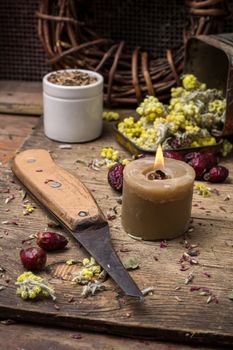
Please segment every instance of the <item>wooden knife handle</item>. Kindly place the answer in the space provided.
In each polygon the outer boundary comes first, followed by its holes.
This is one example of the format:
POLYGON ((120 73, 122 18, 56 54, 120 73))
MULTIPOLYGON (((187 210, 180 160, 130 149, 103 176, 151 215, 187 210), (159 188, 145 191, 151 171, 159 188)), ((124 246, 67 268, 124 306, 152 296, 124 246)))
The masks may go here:
POLYGON ((41 149, 30 149, 18 154, 14 159, 12 169, 15 174, 26 188, 46 207, 50 210, 67 226, 74 231, 78 225, 95 223, 104 220, 104 217, 95 200, 89 191, 78 178, 69 173, 54 162, 48 151, 41 149))

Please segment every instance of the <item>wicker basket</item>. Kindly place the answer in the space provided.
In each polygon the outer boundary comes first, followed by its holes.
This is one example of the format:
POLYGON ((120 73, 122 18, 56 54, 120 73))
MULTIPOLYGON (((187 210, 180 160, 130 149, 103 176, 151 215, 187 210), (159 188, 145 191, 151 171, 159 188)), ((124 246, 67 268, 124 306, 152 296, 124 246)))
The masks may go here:
POLYGON ((156 95, 163 101, 169 97, 169 91, 172 86, 179 83, 179 77, 183 67, 184 47, 187 40, 191 35, 207 34, 223 31, 222 21, 229 13, 226 0, 186 0, 186 7, 182 6, 183 2, 179 1, 181 13, 176 13, 173 1, 158 2, 158 25, 155 32, 152 36, 156 12, 152 12, 155 1, 117 1, 117 12, 112 11, 115 1, 83 1, 61 0, 52 2, 52 7, 48 0, 43 0, 40 10, 37 14, 39 21, 39 35, 49 58, 49 62, 56 68, 84 68, 93 70, 103 73, 105 80, 105 102, 110 105, 127 105, 139 103, 145 95, 156 95), (132 16, 127 17, 127 13, 133 13, 134 25, 139 27, 135 32, 134 37, 129 34, 130 42, 129 46, 125 41, 119 40, 119 33, 127 37, 127 27, 132 21, 132 16), (173 52, 171 48, 165 47, 168 45, 166 32, 169 25, 174 26, 171 37, 180 46, 173 52), (101 14, 98 14, 95 4, 104 8, 100 29, 102 30, 102 36, 94 31, 92 24, 98 22, 95 18, 101 18, 101 14), (162 51, 166 48, 166 57, 158 57, 152 44, 153 39, 162 42, 158 51, 162 51), (184 15, 183 11, 187 11, 189 20, 186 25, 181 19, 184 15), (168 18, 169 8, 178 16, 168 18), (143 29, 148 35, 144 45, 142 37, 143 29), (116 39, 111 36, 114 29, 117 33, 116 39), (136 38, 139 39, 136 47, 132 48, 136 38), (139 26, 141 17, 145 28, 139 26), (110 20, 106 21, 106 14, 110 15, 110 20), (111 35, 103 35, 107 32, 111 35), (149 47, 149 53, 145 46, 149 47), (140 43, 143 47, 139 48, 140 43), (128 24, 123 27, 124 23, 128 24))
POLYGON ((228 19, 230 11, 227 6, 231 5, 231 1, 217 0, 187 1, 186 6, 183 0, 167 0, 163 1, 139 0, 38 0, 31 1, 23 0, 19 2, 9 0, 0 2, 0 79, 39 80, 49 70, 62 67, 75 67, 92 69, 101 72, 105 77, 105 102, 116 105, 129 105, 136 104, 147 94, 155 93, 162 99, 166 99, 171 86, 179 82, 179 76, 182 71, 183 55, 183 45, 189 35, 225 31, 233 31, 233 21, 228 19), (45 50, 43 51, 36 32, 37 19, 34 14, 40 5, 40 9, 37 13, 40 37, 45 50), (46 52, 49 59, 46 64, 46 52))

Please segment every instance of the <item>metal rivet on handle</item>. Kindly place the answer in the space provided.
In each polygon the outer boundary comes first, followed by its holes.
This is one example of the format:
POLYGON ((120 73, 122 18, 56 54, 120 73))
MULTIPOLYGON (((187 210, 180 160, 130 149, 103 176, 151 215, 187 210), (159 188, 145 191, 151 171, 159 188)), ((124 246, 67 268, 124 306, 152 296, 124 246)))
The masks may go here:
POLYGON ((61 187, 61 183, 60 183, 56 181, 49 181, 49 185, 53 188, 57 188, 61 187))
POLYGON ((88 216, 88 212, 85 211, 81 211, 77 214, 81 217, 83 217, 88 216))
POLYGON ((32 163, 36 162, 36 159, 32 158, 28 158, 30 159, 27 159, 27 163, 32 163))

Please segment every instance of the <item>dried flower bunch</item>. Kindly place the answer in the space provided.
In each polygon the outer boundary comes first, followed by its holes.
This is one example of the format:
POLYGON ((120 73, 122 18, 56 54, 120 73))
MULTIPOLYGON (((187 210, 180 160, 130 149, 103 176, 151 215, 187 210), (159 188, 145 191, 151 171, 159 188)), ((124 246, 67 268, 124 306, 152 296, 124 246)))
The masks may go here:
POLYGON ((183 69, 184 48, 189 36, 218 33, 222 32, 222 24, 225 18, 229 13, 228 6, 228 0, 195 1, 191 0, 184 1, 189 17, 183 31, 183 44, 174 55, 171 49, 167 49, 165 57, 156 57, 153 53, 137 47, 132 51, 124 41, 115 41, 110 38, 102 37, 87 23, 80 20, 82 8, 88 14, 91 10, 88 1, 76 1, 74 6, 73 0, 54 0, 50 2, 42 0, 40 10, 37 14, 38 18, 38 34, 51 64, 56 68, 80 68, 93 70, 102 74, 105 80, 104 100, 111 105, 134 105, 141 102, 146 95, 156 95, 162 101, 168 98, 170 88, 180 83, 179 77, 183 69))
POLYGON ((29 271, 30 272, 25 272, 19 276, 18 277, 16 283, 15 283, 17 287, 16 294, 20 296, 23 300, 30 299, 34 299, 40 296, 49 297, 50 295, 53 300, 55 300, 56 299, 54 289, 50 286, 46 280, 36 275, 29 271))
POLYGON ((216 144, 216 138, 213 136, 217 130, 221 130, 223 126, 225 117, 226 101, 221 91, 214 89, 208 89, 205 84, 199 82, 195 76, 191 74, 187 74, 182 77, 182 87, 175 87, 171 89, 171 97, 169 105, 165 105, 159 101, 157 97, 151 96, 146 97, 136 110, 140 117, 138 121, 133 117, 126 118, 118 124, 118 130, 125 136, 138 146, 145 150, 155 150, 158 144, 162 144, 163 149, 175 149, 192 147, 201 147, 216 144))
POLYGON ((52 83, 57 85, 68 86, 83 86, 92 84, 96 82, 97 81, 96 77, 90 76, 89 74, 76 70, 71 70, 73 71, 67 70, 63 70, 65 71, 59 71, 52 73, 48 76, 48 81, 52 83))

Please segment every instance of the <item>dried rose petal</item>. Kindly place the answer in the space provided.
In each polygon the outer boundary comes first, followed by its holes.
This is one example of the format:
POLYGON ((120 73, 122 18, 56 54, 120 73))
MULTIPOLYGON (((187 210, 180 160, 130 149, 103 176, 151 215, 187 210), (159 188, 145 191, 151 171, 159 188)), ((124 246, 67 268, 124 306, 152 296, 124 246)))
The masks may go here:
POLYGON ((184 160, 184 158, 180 152, 174 151, 164 151, 163 153, 164 157, 169 158, 170 158, 182 161, 184 160))

